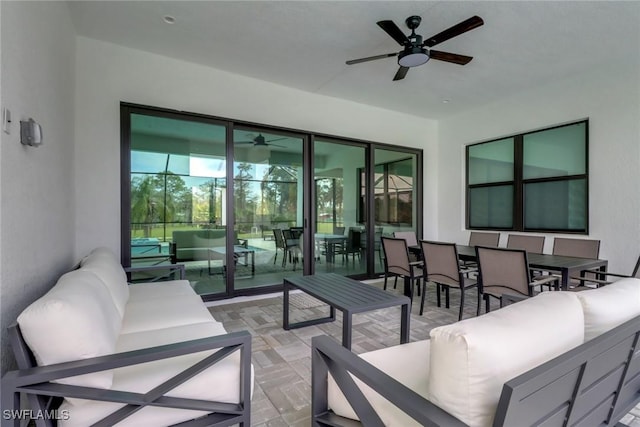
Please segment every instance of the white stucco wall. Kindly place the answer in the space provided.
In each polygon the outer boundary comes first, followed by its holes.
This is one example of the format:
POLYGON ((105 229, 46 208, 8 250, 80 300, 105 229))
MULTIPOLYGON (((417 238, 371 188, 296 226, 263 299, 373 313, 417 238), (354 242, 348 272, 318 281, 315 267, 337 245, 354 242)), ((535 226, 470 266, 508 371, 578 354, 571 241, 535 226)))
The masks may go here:
POLYGON ((66 2, 20 2, 2 1, 1 6, 1 67, 2 107, 10 109, 12 117, 11 134, 0 133, 0 272, 2 359, 2 372, 13 361, 6 340, 6 326, 15 320, 18 313, 52 286, 59 275, 69 270, 75 262, 74 254, 75 234, 74 167, 73 160, 74 110, 73 101, 75 61, 75 37, 66 2), (31 117, 43 127, 44 144, 37 148, 20 145, 20 121, 31 117))
MULTIPOLYGON (((640 149, 640 66, 637 50, 627 64, 617 64, 589 71, 570 79, 552 82, 534 90, 516 94, 508 98, 473 111, 439 122, 439 163, 450 167, 440 169, 438 183, 439 239, 462 242, 468 241, 468 231, 464 230, 465 219, 464 192, 464 146, 471 143, 578 120, 589 117, 589 208, 590 230, 588 238, 601 239, 601 257, 610 260, 610 271, 630 273, 640 252, 640 149)), ((553 241, 552 235, 547 235, 545 251, 551 253, 553 241)), ((506 243, 506 233, 502 233, 502 244, 506 243)))
MULTIPOLYGON (((190 63, 80 37, 77 42, 76 139, 75 163, 77 168, 76 192, 77 204, 76 227, 76 254, 80 256, 97 245, 105 245, 119 253, 120 249, 120 134, 119 105, 120 101, 199 113, 329 134, 425 149, 425 158, 431 158, 431 151, 436 152, 436 122, 408 115, 300 91, 190 63)), ((425 174, 425 200, 434 199, 437 170, 427 163, 425 174)), ((425 204, 425 229, 434 229, 436 225, 436 210, 433 204, 425 204)))

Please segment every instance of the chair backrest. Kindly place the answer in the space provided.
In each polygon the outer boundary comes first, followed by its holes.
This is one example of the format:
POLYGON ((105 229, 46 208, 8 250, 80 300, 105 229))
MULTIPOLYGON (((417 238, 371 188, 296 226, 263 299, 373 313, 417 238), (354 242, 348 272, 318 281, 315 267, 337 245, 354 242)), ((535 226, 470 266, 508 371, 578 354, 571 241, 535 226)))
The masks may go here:
POLYGON ((553 254, 555 255, 568 256, 584 258, 597 259, 599 255, 600 240, 579 239, 569 238, 554 238, 553 254))
POLYGON ((509 234, 507 242, 507 248, 512 249, 521 249, 531 253, 543 253, 544 248, 545 236, 531 236, 523 235, 509 234))
POLYGON ((420 244, 423 256, 425 269, 425 280, 427 281, 454 286, 460 286, 463 281, 459 270, 458 255, 455 243, 450 243, 426 241, 422 240, 420 244))
POLYGON ((362 230, 356 227, 350 227, 348 233, 346 244, 346 248, 348 252, 359 250, 362 248, 361 241, 362 230))
POLYGON ((396 238, 401 238, 406 240, 407 244, 407 246, 417 246, 418 244, 417 238, 415 232, 413 231, 397 231, 392 234, 396 238))
POLYGON ((284 238, 282 229, 276 228, 275 228, 271 231, 273 231, 274 237, 276 243, 276 247, 279 248, 285 248, 286 246, 284 238))
POLYGON ((291 234, 293 239, 298 239, 303 233, 303 228, 301 227, 291 227, 290 230, 291 234))
POLYGON ((411 275, 411 269, 409 263, 409 257, 407 245, 405 240, 396 238, 386 237, 381 237, 382 245, 386 262, 387 272, 402 275, 411 275))
POLYGON ((528 296, 532 296, 532 290, 529 285, 531 278, 528 263, 527 252, 519 249, 510 249, 476 246, 476 258, 478 263, 479 275, 478 281, 481 292, 486 292, 494 295, 513 294, 528 296))
POLYGON ((475 232, 474 232, 470 232, 469 246, 477 246, 494 247, 498 247, 500 235, 500 233, 475 232))
POLYGON ((339 227, 335 226, 333 229, 333 234, 338 235, 344 235, 345 231, 345 227, 339 227))

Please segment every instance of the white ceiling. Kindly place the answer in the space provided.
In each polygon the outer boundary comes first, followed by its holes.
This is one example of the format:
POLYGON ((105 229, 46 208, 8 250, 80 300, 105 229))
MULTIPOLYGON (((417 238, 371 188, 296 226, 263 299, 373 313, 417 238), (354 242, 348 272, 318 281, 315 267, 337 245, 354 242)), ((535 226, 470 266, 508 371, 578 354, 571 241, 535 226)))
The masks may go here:
POLYGON ((637 65, 640 54, 640 1, 575 2, 571 1, 429 1, 415 2, 393 1, 168 1, 71 1, 69 5, 77 33, 84 36, 184 60, 314 93, 340 98, 429 118, 438 119, 550 81, 580 74, 588 69, 606 64, 611 66, 614 79, 616 64, 633 61, 637 65), (408 34, 404 21, 409 15, 420 15, 423 19, 417 32, 426 38, 474 15, 483 17, 485 25, 438 45, 434 49, 474 56, 466 67, 434 60, 410 70, 404 81, 391 81, 398 67, 395 57, 348 66, 346 60, 399 51, 401 47, 376 25, 376 21, 391 19, 408 34), (165 15, 173 16, 176 23, 169 25, 162 21, 165 15))

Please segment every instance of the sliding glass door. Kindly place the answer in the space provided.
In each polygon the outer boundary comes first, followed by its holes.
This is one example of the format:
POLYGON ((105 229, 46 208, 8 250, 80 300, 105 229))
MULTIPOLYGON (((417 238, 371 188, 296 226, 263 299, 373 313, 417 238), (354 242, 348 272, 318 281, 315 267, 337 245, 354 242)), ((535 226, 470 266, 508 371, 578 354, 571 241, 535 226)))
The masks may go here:
MULTIPOLYGON (((133 113, 128 117, 130 124, 130 177, 128 189, 130 206, 128 218, 129 230, 128 254, 131 266, 146 266, 173 263, 182 263, 186 266, 187 277, 196 291, 203 295, 227 294, 227 286, 223 276, 214 275, 219 250, 224 251, 227 239, 226 228, 228 223, 226 215, 226 127, 221 125, 161 116, 133 113)), ((143 274, 138 280, 146 280, 143 274)))
MULTIPOLYGON (((420 234, 420 152, 339 138, 148 107, 123 104, 121 109, 122 133, 122 265, 151 266, 183 264, 191 286, 207 300, 280 290, 285 277, 314 273, 332 272, 357 278, 371 278, 384 270, 381 236, 411 229, 420 234)), ((147 274, 137 274, 132 280, 150 280, 147 274)))
POLYGON ((304 256, 303 211, 303 137, 296 135, 276 133, 255 128, 238 128, 233 131, 233 149, 234 153, 233 172, 233 221, 235 234, 234 251, 235 261, 234 290, 243 290, 281 284, 284 277, 303 275, 305 260, 304 256))
POLYGON ((364 145, 352 145, 320 139, 316 139, 314 146, 315 223, 313 228, 315 269, 316 272, 333 272, 345 275, 361 275, 367 272, 366 253, 365 215, 360 204, 360 193, 364 187, 361 187, 360 174, 364 169, 366 161, 366 150, 364 145))

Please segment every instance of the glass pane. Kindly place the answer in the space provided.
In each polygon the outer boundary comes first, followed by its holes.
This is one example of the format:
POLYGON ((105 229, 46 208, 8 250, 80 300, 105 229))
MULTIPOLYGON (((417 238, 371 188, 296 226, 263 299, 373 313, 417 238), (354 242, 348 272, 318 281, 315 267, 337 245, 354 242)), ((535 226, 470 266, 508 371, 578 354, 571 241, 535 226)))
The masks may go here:
POLYGON ((586 173, 586 122, 571 125, 524 135, 523 140, 523 179, 529 179, 575 175, 586 173))
POLYGON ((136 114, 131 114, 131 208, 130 212, 131 230, 131 250, 132 266, 153 265, 174 262, 183 263, 186 268, 187 278, 199 294, 226 293, 226 283, 221 275, 209 274, 216 271, 217 256, 211 252, 212 248, 224 248, 226 241, 226 218, 224 212, 224 196, 226 189, 225 172, 225 128, 217 125, 136 114))
POLYGON ((503 186, 498 186, 474 188, 470 190, 469 199, 469 224, 472 228, 476 227, 503 228, 507 229, 513 227, 513 185, 505 185, 503 186))
POLYGON ((525 206, 525 229, 551 230, 586 231, 586 211, 587 207, 586 180, 582 179, 576 180, 567 180, 525 184, 524 188, 525 206))
POLYGON ((331 271, 345 275, 352 275, 366 272, 361 244, 361 229, 358 215, 362 212, 366 180, 364 179, 365 151, 364 147, 352 146, 324 141, 316 140, 314 147, 314 176, 316 192, 315 208, 316 212, 316 222, 314 230, 315 243, 314 248, 317 262, 315 268, 316 272, 331 271))
POLYGON ((417 232, 417 205, 413 202, 416 198, 415 187, 417 168, 417 155, 402 152, 389 150, 375 149, 374 184, 376 234, 375 238, 376 246, 376 272, 384 270, 384 265, 379 263, 382 256, 380 236, 384 235, 392 236, 395 231, 412 231, 417 232))
POLYGON ((509 181, 514 180, 514 142, 513 137, 501 140, 474 145, 468 147, 468 166, 469 185, 509 181))
POLYGON ((284 276, 302 275, 304 260, 302 256, 303 238, 301 234, 303 224, 302 211, 303 159, 302 154, 303 138, 263 132, 253 129, 235 129, 234 134, 234 221, 237 238, 234 251, 236 259, 234 289, 242 289, 280 284, 284 276))

